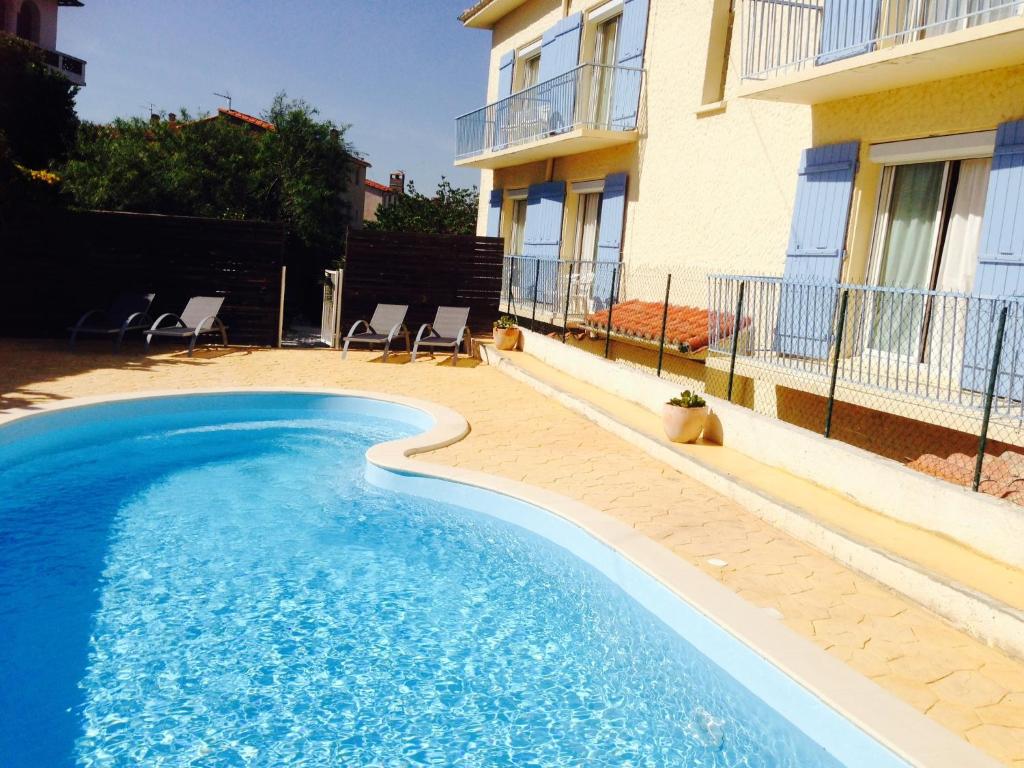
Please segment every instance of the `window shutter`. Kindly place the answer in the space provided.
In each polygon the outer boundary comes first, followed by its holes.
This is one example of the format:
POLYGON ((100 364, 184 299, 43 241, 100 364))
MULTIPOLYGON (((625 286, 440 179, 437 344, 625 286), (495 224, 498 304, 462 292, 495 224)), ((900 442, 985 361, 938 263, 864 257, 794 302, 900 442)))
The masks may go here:
POLYGON ((503 200, 503 189, 493 189, 490 194, 487 233, 487 237, 501 237, 501 215, 503 200))
MULTIPOLYGON (((639 70, 643 69, 649 10, 649 0, 624 0, 617 63, 621 67, 639 70)), ((615 73, 614 78, 612 110, 612 128, 620 130, 636 129, 642 81, 640 72, 620 72, 615 73)))
MULTIPOLYGON (((492 145, 494 151, 504 149, 508 144, 508 131, 510 106, 508 101, 499 101, 494 117, 494 133, 492 145)), ((498 99, 502 100, 511 95, 513 86, 513 76, 515 56, 514 51, 509 51, 501 57, 499 67, 498 92, 498 99)))
MULTIPOLYGON (((614 298, 612 281, 621 259, 628 175, 624 173, 606 176, 601 203, 597 253, 598 262, 595 266, 592 291, 595 309, 602 309, 607 307, 610 295, 614 298)), ((616 279, 616 284, 622 283, 620 279, 616 279)))
POLYGON ((800 167, 789 243, 781 292, 775 342, 776 350, 782 354, 824 359, 828 355, 838 282, 845 253, 845 242, 860 142, 849 142, 804 150, 800 167))
POLYGON ((821 65, 871 51, 873 47, 879 20, 880 0, 825 0, 824 4, 820 48, 815 64, 821 65))
MULTIPOLYGON (((556 290, 558 265, 561 244, 565 189, 565 181, 557 181, 530 186, 527 199, 527 212, 523 251, 525 256, 540 260, 539 279, 537 286, 538 301, 547 304, 553 304, 556 290)), ((526 273, 523 277, 528 296, 532 296, 534 281, 538 274, 536 265, 528 259, 523 266, 526 273)))
POLYGON ((582 13, 576 13, 559 21, 543 35, 539 76, 540 86, 536 91, 535 103, 542 109, 546 116, 548 131, 560 132, 568 129, 576 123, 577 78, 568 74, 577 67, 579 62, 582 25, 582 13))
MULTIPOLYGON (((1024 297, 1024 120, 1002 124, 998 127, 983 218, 977 266, 973 294, 985 297, 1024 297)), ((1001 302, 972 301, 967 315, 962 384, 966 390, 985 391, 994 353, 994 344, 1001 302)), ((1019 377, 1011 381, 1007 369, 1024 354, 1024 316, 1020 300, 1006 303, 1009 307, 1004 345, 1001 355, 1002 365, 997 382, 996 395, 1019 400, 1024 399, 1024 382, 1019 377)))

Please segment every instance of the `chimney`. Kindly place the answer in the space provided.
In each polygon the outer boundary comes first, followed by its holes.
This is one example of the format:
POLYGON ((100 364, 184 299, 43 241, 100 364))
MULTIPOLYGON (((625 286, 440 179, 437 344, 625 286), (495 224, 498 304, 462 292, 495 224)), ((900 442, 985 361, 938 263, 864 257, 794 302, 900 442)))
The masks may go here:
POLYGON ((176 125, 177 121, 176 114, 172 112, 168 114, 168 122, 172 127, 176 125))
POLYGON ((392 191, 398 194, 405 194, 405 172, 400 170, 390 173, 390 182, 389 186, 392 191))
POLYGON ((159 124, 160 120, 160 116, 152 112, 149 119, 151 125, 155 126, 159 124))

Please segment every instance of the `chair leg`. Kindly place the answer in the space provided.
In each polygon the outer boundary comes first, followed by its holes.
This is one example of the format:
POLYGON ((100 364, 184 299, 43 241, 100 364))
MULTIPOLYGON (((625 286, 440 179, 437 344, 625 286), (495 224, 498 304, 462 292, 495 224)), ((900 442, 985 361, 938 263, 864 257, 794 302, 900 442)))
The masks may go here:
POLYGON ((152 334, 146 334, 146 337, 144 349, 144 353, 149 354, 152 338, 152 334))
POLYGON ((350 339, 345 339, 342 350, 342 358, 343 360, 347 359, 347 355, 349 347, 350 339))
POLYGON ((387 361, 390 349, 390 341, 386 340, 383 345, 383 349, 382 362, 386 362, 387 361))
POLYGON ((118 333, 115 339, 114 346, 114 352, 119 354, 123 341, 125 332, 122 328, 118 333))
POLYGON ((76 329, 71 332, 71 336, 69 342, 69 349, 74 350, 77 338, 78 331, 76 329))
POLYGON ((411 363, 415 362, 417 356, 418 350, 418 342, 414 343, 410 355, 410 361, 411 363))
POLYGON ((188 357, 192 357, 195 345, 198 335, 193 334, 190 339, 189 343, 188 352, 188 357))

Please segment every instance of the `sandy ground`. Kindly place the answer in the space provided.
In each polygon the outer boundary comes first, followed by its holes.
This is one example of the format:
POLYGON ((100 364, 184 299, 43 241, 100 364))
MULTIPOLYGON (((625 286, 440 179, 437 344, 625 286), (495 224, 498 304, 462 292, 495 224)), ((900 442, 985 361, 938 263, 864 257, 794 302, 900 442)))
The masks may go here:
POLYGON ((143 357, 140 345, 129 346, 123 355, 112 355, 105 343, 85 344, 73 354, 60 342, 0 341, 0 412, 79 396, 207 387, 316 386, 355 388, 402 394, 439 402, 460 411, 471 423, 471 435, 453 446, 428 454, 422 459, 497 474, 552 489, 613 514, 719 580, 756 605, 777 610, 786 624, 939 722, 1006 764, 1024 768, 1024 663, 985 646, 915 604, 778 531, 730 501, 506 375, 475 360, 463 360, 457 368, 429 358, 410 364, 406 355, 395 355, 384 365, 376 353, 356 352, 346 362, 333 350, 202 349, 192 359, 173 351, 143 357), (709 559, 726 560, 727 567, 711 566, 709 559))

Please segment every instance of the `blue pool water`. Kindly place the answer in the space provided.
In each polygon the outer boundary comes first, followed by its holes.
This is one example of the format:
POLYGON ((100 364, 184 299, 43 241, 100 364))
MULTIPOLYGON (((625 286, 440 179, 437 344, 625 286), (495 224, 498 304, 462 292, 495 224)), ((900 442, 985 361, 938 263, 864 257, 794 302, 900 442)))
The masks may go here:
MULTIPOLYGON (((430 420, 413 410, 354 398, 250 393, 166 398, 83 408, 27 419, 0 430, 0 766, 386 766, 425 765, 795 767, 847 765, 897 765, 894 757, 804 692, 800 710, 824 732, 811 738, 739 683, 597 569, 546 538, 493 515, 368 484, 363 453, 372 444, 422 431, 430 420)), ((446 496, 435 480, 431 496, 446 496)))

